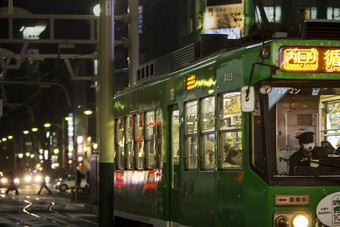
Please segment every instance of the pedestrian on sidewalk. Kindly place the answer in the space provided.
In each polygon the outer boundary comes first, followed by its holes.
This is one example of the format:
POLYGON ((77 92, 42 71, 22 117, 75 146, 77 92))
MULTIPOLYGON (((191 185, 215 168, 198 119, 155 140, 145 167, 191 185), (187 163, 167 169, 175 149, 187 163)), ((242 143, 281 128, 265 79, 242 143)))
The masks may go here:
POLYGON ((39 192, 37 193, 39 196, 43 188, 46 188, 49 193, 50 194, 51 194, 51 190, 47 187, 46 180, 45 176, 43 176, 43 178, 41 182, 41 186, 39 192))

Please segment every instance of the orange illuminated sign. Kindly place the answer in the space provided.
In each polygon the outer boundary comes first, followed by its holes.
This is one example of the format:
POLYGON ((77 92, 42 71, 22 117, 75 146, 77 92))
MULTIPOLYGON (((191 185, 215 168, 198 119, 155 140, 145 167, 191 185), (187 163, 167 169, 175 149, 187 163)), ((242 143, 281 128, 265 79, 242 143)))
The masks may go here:
POLYGON ((191 90, 195 88, 196 82, 195 75, 193 74, 189 76, 186 78, 185 84, 186 90, 191 90))
POLYGON ((282 47, 280 50, 280 57, 279 61, 281 70, 284 71, 293 71, 298 72, 296 71, 309 72, 340 72, 340 49, 329 48, 321 47, 282 47))

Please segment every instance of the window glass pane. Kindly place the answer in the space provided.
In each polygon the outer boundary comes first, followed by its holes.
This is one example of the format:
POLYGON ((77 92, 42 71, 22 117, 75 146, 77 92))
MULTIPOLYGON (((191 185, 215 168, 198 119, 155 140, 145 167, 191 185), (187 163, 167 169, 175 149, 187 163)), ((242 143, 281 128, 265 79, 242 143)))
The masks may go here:
POLYGON ((141 113, 137 114, 135 114, 135 125, 135 150, 135 168, 140 170, 144 168, 144 125, 143 114, 141 113))
POLYGON ((185 105, 185 133, 186 135, 191 134, 196 134, 197 132, 197 101, 190 101, 192 102, 187 102, 185 105))
POLYGON ((146 166, 147 169, 154 169, 155 167, 155 148, 154 133, 155 119, 154 115, 154 111, 150 111, 146 113, 146 138, 145 142, 146 166))
POLYGON ((237 168, 235 169, 241 168, 242 158, 242 135, 241 131, 235 131, 233 132, 226 132, 220 133, 220 147, 223 154, 223 156, 221 152, 220 159, 220 168, 237 168))
POLYGON ((154 126, 155 122, 154 115, 154 111, 150 111, 146 113, 146 139, 153 139, 154 133, 154 126))
POLYGON ((202 161, 203 161, 202 165, 202 169, 207 170, 211 170, 215 168, 215 134, 206 134, 208 135, 204 135, 201 137, 201 141, 202 161))
POLYGON ((185 138, 185 155, 186 163, 185 161, 186 167, 186 169, 190 170, 192 169, 196 169, 197 167, 197 136, 191 136, 185 138))
POLYGON ((242 124, 242 120, 240 96, 240 92, 236 92, 234 93, 222 94, 222 98, 220 98, 220 117, 219 115, 220 123, 220 130, 239 129, 241 128, 242 124))
POLYGON ((123 169, 124 167, 124 123, 123 118, 120 118, 116 120, 116 158, 117 168, 119 169, 123 169))
POLYGON ((163 168, 163 154, 162 143, 162 139, 163 131, 162 133, 163 127, 163 113, 162 109, 157 109, 156 114, 156 129, 157 153, 156 166, 160 168, 163 168))
POLYGON ((197 101, 193 101, 185 103, 185 142, 184 140, 185 145, 184 148, 185 148, 184 152, 185 158, 185 168, 188 170, 196 169, 197 167, 197 101))
POLYGON ((215 122, 215 98, 213 97, 208 97, 201 100, 201 131, 204 132, 214 132, 215 122))
POLYGON ((255 110, 253 114, 253 121, 252 119, 253 124, 252 135, 254 139, 253 142, 252 154, 251 156, 252 162, 255 167, 262 172, 264 172, 264 169, 266 164, 265 160, 266 160, 265 148, 263 142, 263 129, 262 125, 263 125, 261 118, 260 98, 258 94, 256 94, 255 110))
POLYGON ((126 163, 126 168, 128 169, 132 169, 133 167, 133 140, 132 115, 128 115, 130 116, 125 117, 125 145, 126 163))
POLYGON ((242 161, 242 116, 240 98, 240 92, 235 92, 231 93, 222 94, 219 98, 219 120, 220 124, 219 133, 219 169, 240 169, 242 161))
POLYGON ((176 110, 172 112, 171 123, 171 142, 172 162, 172 188, 179 188, 179 163, 180 159, 179 144, 179 138, 180 140, 179 133, 179 110, 176 110))
POLYGON ((201 104, 200 106, 201 112, 201 125, 200 123, 201 131, 201 158, 202 162, 201 164, 201 168, 205 170, 210 170, 215 168, 215 112, 215 98, 213 97, 206 97, 201 100, 201 104))

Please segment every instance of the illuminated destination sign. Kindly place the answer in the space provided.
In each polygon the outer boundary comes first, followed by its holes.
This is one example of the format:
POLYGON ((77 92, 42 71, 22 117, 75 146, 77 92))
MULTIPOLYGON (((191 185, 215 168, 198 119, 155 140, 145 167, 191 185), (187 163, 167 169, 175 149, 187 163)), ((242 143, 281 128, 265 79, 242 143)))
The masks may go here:
POLYGON ((282 71, 291 71, 314 72, 340 72, 340 49, 321 47, 281 47, 280 50, 280 57, 279 61, 280 67, 282 71))

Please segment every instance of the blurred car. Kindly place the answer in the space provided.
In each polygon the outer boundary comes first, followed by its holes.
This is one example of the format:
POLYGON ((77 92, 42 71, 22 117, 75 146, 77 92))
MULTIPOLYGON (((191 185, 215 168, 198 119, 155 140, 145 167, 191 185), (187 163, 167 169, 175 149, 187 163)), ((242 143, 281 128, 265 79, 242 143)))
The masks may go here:
MULTIPOLYGON (((57 180, 54 186, 55 188, 56 189, 62 192, 63 192, 71 188, 71 187, 75 187, 76 181, 75 177, 72 175, 67 175, 66 177, 62 177, 57 180)), ((85 178, 82 178, 81 180, 80 187, 86 187, 87 183, 85 178)))
MULTIPOLYGON (((27 173, 21 176, 20 184, 41 184, 41 183, 43 180, 43 175, 39 173, 27 173)), ((45 180, 47 184, 48 183, 50 182, 50 178, 49 176, 45 176, 45 180)))

